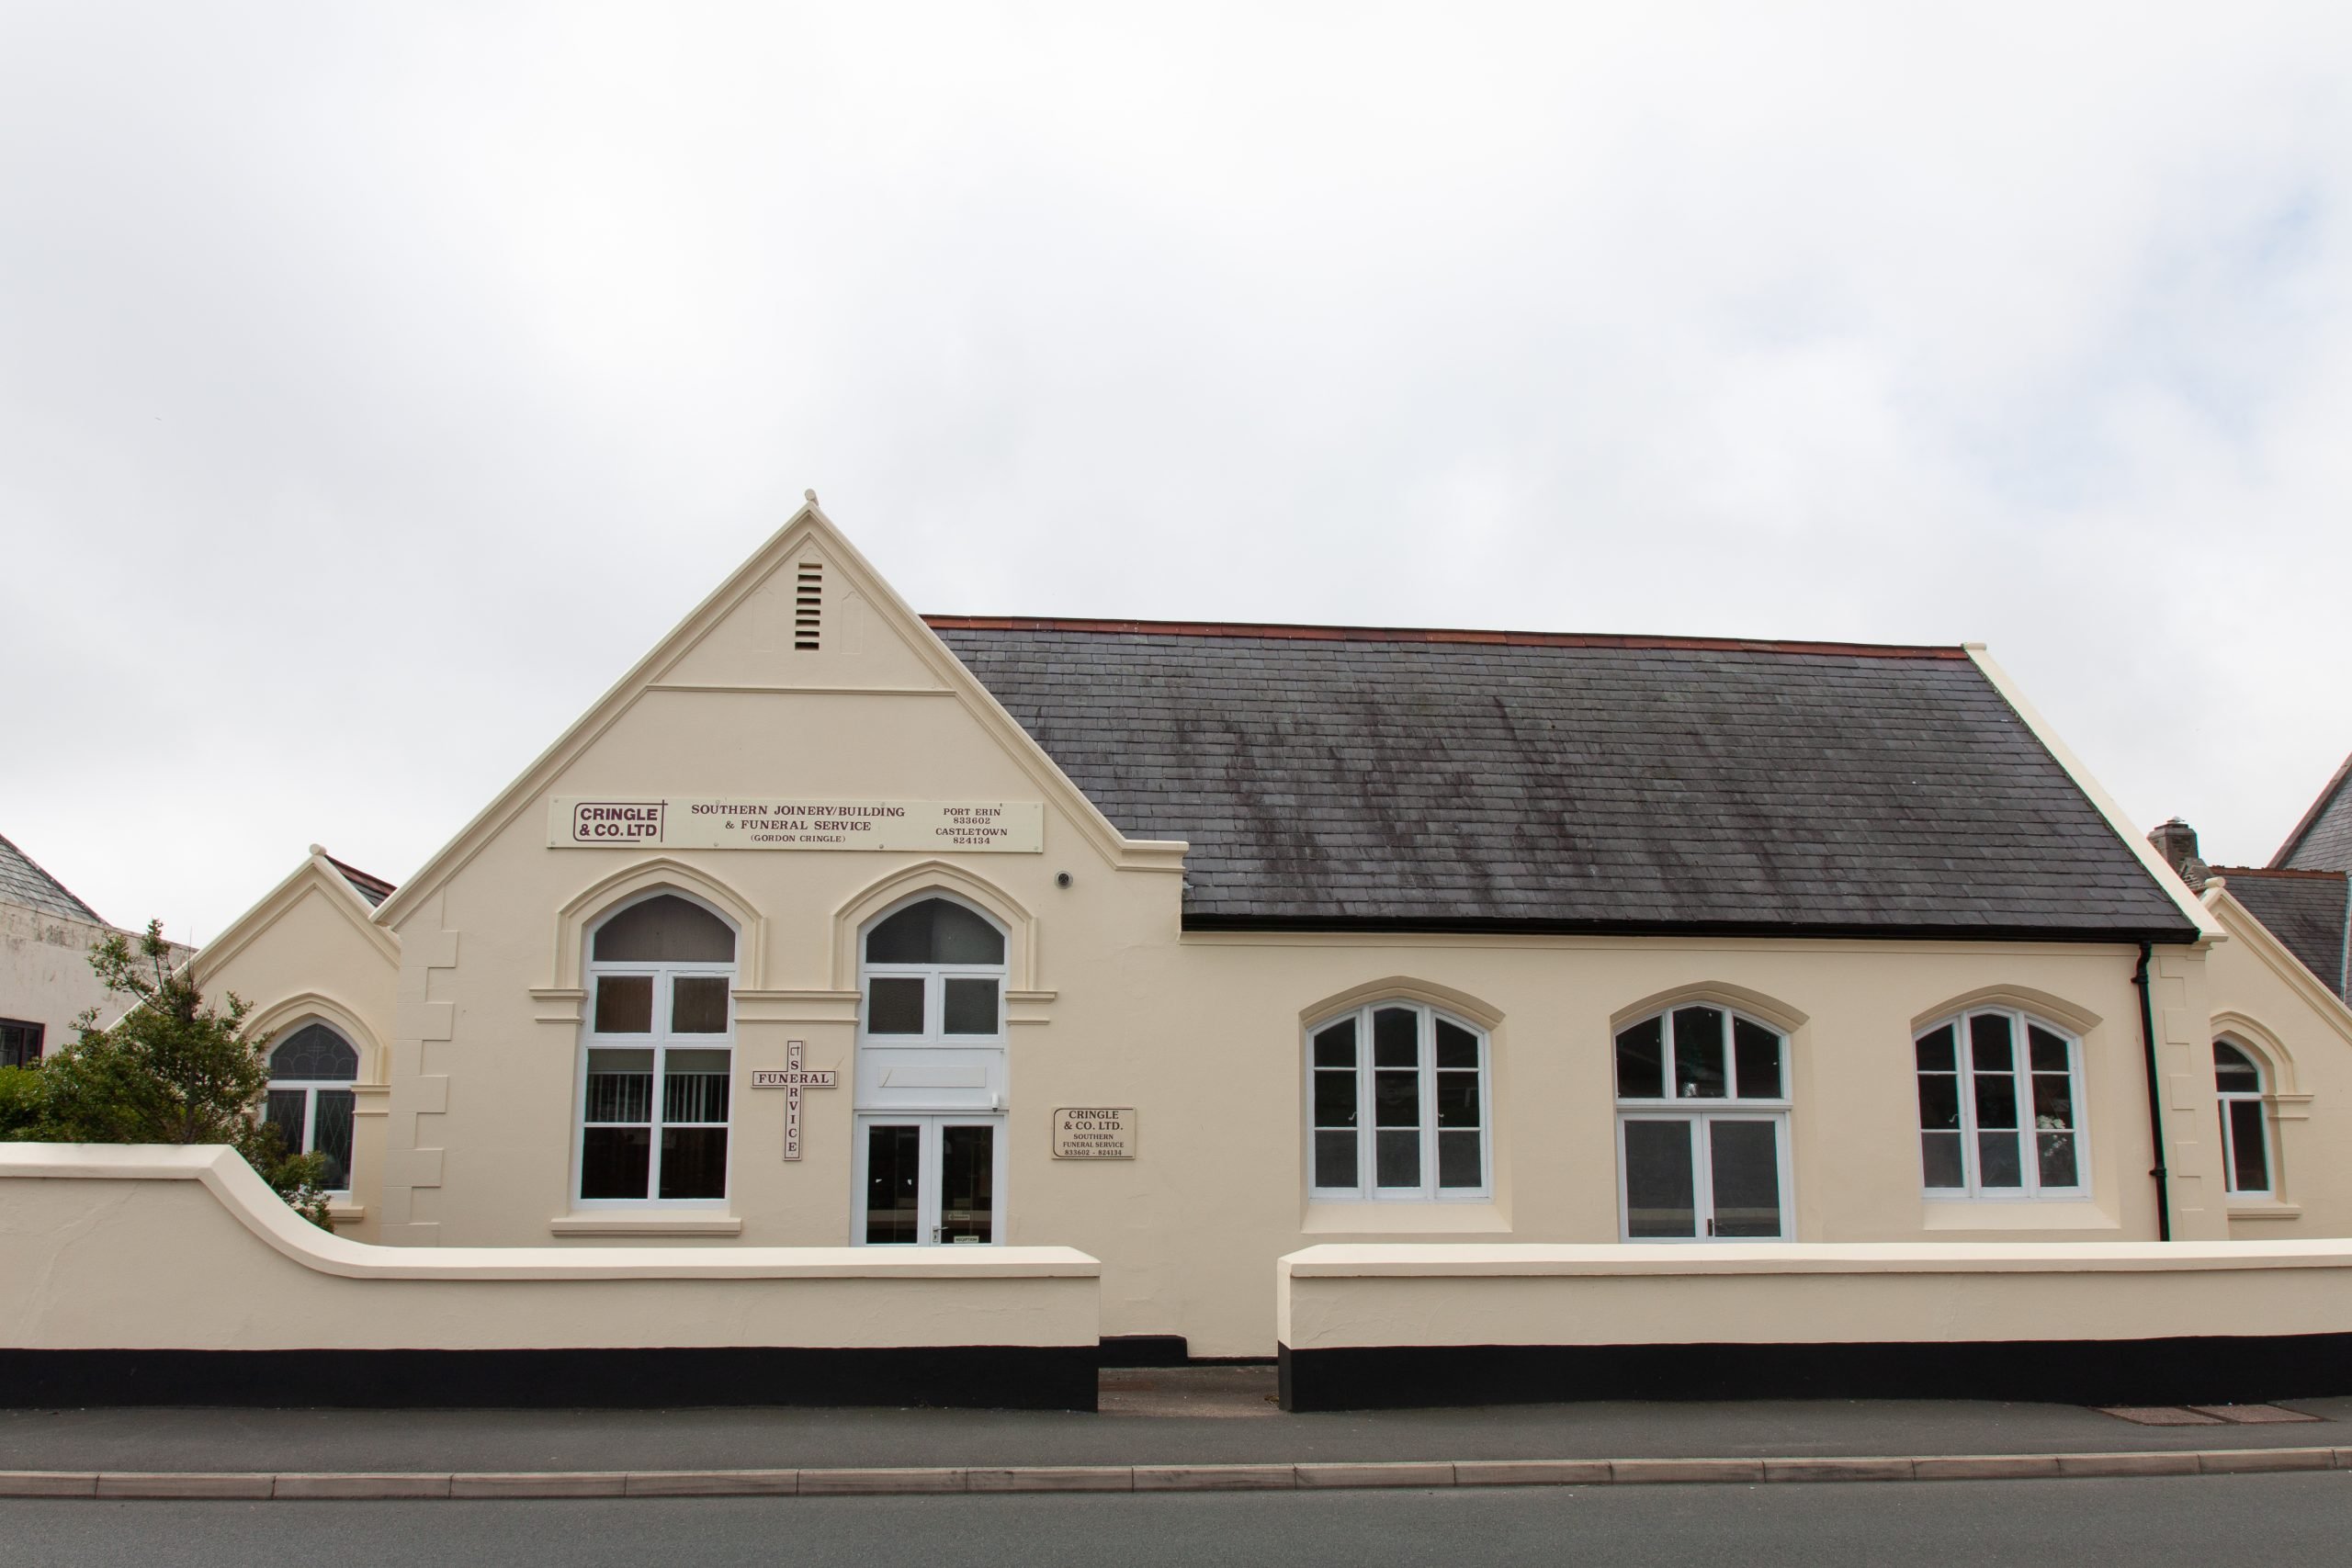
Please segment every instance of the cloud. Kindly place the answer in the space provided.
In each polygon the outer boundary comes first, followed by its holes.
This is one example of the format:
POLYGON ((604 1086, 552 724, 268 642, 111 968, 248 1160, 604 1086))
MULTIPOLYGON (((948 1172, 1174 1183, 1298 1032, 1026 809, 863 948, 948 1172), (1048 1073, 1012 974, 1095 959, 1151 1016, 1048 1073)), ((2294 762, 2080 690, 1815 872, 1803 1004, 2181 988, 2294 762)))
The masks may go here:
POLYGON ((56 7, 16 8, 0 26, 0 600, 13 636, 6 830, 110 916, 211 934, 317 840, 371 870, 403 876, 787 513, 808 484, 919 607, 1987 642, 2137 816, 2190 815, 2217 859, 2262 860, 2352 741, 2339 627, 2347 559, 2349 20, 2332 8, 593 8, 56 7))

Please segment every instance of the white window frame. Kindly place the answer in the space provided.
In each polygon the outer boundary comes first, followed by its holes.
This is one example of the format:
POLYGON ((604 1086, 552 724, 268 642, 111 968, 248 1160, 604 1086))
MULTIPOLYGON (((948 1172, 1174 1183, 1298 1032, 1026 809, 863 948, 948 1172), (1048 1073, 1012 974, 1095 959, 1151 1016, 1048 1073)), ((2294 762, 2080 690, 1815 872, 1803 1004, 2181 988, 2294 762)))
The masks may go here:
POLYGON ((1792 1240, 1792 1164, 1787 1110, 1774 1111, 1767 1101, 1755 1111, 1738 1109, 1734 1102, 1683 1100, 1684 1105, 1723 1106, 1721 1110, 1620 1110, 1616 1118, 1619 1228, 1620 1239, 1630 1244, 1730 1245, 1792 1240), (1625 1131, 1629 1122, 1685 1122, 1691 1126, 1694 1233, 1691 1236, 1635 1236, 1631 1234, 1630 1189, 1625 1178, 1625 1131), (1717 1122, 1763 1122, 1773 1126, 1780 1195, 1781 1232, 1774 1236, 1716 1236, 1712 1169, 1712 1124, 1717 1122))
POLYGON ((1008 1120, 1001 1113, 969 1111, 897 1112, 880 1111, 856 1113, 854 1120, 853 1210, 850 1238, 852 1245, 892 1248, 910 1247, 975 1246, 999 1247, 1006 1245, 1008 1204, 1008 1120), (866 1194, 870 1163, 869 1129, 877 1126, 915 1126, 920 1129, 919 1167, 925 1175, 919 1187, 915 1243, 869 1242, 866 1235, 866 1194), (936 1238, 942 1223, 941 1185, 943 1131, 950 1126, 986 1126, 991 1128, 991 1190, 993 1204, 990 1238, 987 1242, 965 1241, 945 1244, 936 1238))
MULTIPOLYGON (((743 938, 732 921, 681 889, 664 886, 606 910, 583 935, 583 1006, 572 1122, 571 1207, 579 1212, 618 1211, 726 1212, 731 1200, 739 1143, 733 1122, 741 1089, 736 1074, 734 991, 743 938), (727 1166, 722 1195, 706 1199, 662 1199, 660 1191, 667 1055, 671 1051, 723 1051, 728 1055, 729 1100, 727 1166), (596 1125, 646 1125, 650 1138, 646 1198, 582 1198, 590 1055, 591 1049, 650 1050, 653 1055, 649 1122, 596 1125), (595 936, 604 925, 630 907, 662 896, 676 897, 712 914, 734 934, 738 958, 729 962, 597 961, 593 957, 595 936), (598 1034, 594 1024, 598 985, 603 978, 644 976, 653 978, 652 1029, 644 1033, 598 1034), (688 976, 723 976, 728 982, 726 1031, 718 1033, 679 1034, 672 1032, 674 980, 688 976)), ((718 1123, 681 1122, 681 1127, 704 1127, 718 1123)))
POLYGON ((1011 937, 999 920, 983 909, 942 889, 929 889, 899 901, 865 923, 858 933, 859 994, 857 1045, 879 1050, 1003 1047, 1006 1043, 1011 937), (872 964, 865 959, 866 943, 876 928, 909 908, 934 900, 956 905, 979 917, 995 930, 1005 945, 1007 961, 992 964, 872 964), (867 1030, 872 1011, 872 983, 878 978, 920 978, 924 982, 923 1032, 911 1034, 873 1034, 867 1030), (995 980, 996 1013, 993 1031, 986 1033, 952 1034, 945 1032, 944 983, 954 978, 983 978, 995 980))
POLYGON ((1615 1109, 1615 1150, 1620 1240, 1632 1244, 1725 1245, 1793 1240, 1795 1207, 1792 1143, 1793 1058, 1789 1032, 1752 1013, 1703 995, 1683 998, 1611 1028, 1608 1046, 1615 1109), (1715 1217, 1712 1177, 1712 1140, 1707 1124, 1717 1120, 1763 1122, 1774 1127, 1781 1232, 1774 1237, 1717 1237, 1712 1234, 1715 1217), (1625 1125, 1630 1121, 1692 1122, 1693 1235, 1634 1237, 1630 1229, 1630 1192, 1625 1153, 1625 1125), (1627 1097, 1618 1080, 1618 1038, 1653 1020, 1661 1022, 1660 1085, 1668 1091, 1675 1086, 1673 1013, 1691 1009, 1706 1009, 1722 1013, 1725 1095, 1627 1097), (1741 1021, 1770 1032, 1779 1041, 1780 1094, 1770 1097, 1738 1099, 1736 1024, 1741 1021))
POLYGON ((1487 1030, 1456 1013, 1404 998, 1383 998, 1324 1016, 1305 1030, 1303 1100, 1308 1198, 1316 1201, 1413 1202, 1481 1202, 1492 1201, 1495 1111, 1492 1089, 1491 1044, 1487 1030), (1374 1105, 1373 1018, 1375 1013, 1392 1008, 1417 1013, 1420 1183, 1413 1188, 1376 1186, 1376 1132, 1374 1105), (1316 1125, 1315 1040, 1319 1033, 1352 1017, 1356 1021, 1357 1164, 1359 1181, 1351 1187, 1320 1186, 1314 1183, 1316 1125), (1436 1023, 1441 1020, 1468 1032, 1477 1044, 1480 1180, 1476 1188, 1440 1188, 1438 1166, 1436 1023))
POLYGON ((857 933, 858 989, 853 1175, 849 1232, 853 1246, 899 1247, 902 1244, 865 1241, 869 1129, 876 1125, 915 1125, 922 1129, 919 1162, 925 1177, 919 1194, 916 1246, 1002 1245, 1009 1227, 1010 1062, 1008 1015, 1012 938, 1004 922, 984 907, 942 887, 927 886, 900 898, 863 923, 857 933), (1005 957, 995 964, 869 963, 866 945, 879 926, 912 907, 933 901, 953 905, 977 916, 998 933, 1005 957), (942 1243, 933 1239, 940 1225, 941 1129, 956 1125, 991 1126, 993 1213, 989 1243, 942 1243), (893 1052, 908 1053, 888 1069, 932 1063, 972 1067, 988 1085, 985 1097, 973 1090, 972 1103, 958 1103, 959 1090, 889 1091, 910 1097, 903 1106, 868 1096, 876 1062, 888 1062, 893 1052), (918 1033, 872 1034, 872 983, 878 978, 915 978, 923 981, 923 1030, 918 1033), (991 1033, 947 1033, 944 998, 946 982, 959 977, 993 980, 997 1010, 991 1033))
POLYGON ((2079 1201, 2093 1195, 2083 1043, 2077 1032, 2041 1015, 1998 1002, 1964 1007, 1913 1032, 1912 1066, 1914 1144, 1922 1195, 1927 1201, 1951 1202, 2079 1201), (1984 1187, 1981 1181, 1973 1082, 1975 1072, 1967 1023, 1971 1018, 1990 1014, 2006 1015, 2012 1026, 2013 1076, 2020 1079, 2021 1187, 1984 1187), (1963 1188, 1927 1187, 1922 1136, 1931 1130, 1922 1126, 1919 1116, 1917 1047, 1920 1041, 1945 1026, 1953 1029, 1960 1107, 1963 1188), (2030 1029, 2037 1029, 2065 1041, 2068 1054, 2069 1095, 2075 1124, 2068 1130, 2074 1137, 2077 1182, 2070 1187, 2048 1187, 2041 1184, 2038 1143, 2040 1130, 2033 1123, 2030 1029))
MULTIPOLYGON (((265 1083, 263 1105, 266 1117, 269 1093, 302 1091, 304 1095, 301 1147, 287 1151, 291 1154, 307 1154, 315 1150, 317 1133, 317 1094, 322 1090, 354 1091, 357 1081, 356 1068, 351 1079, 281 1078, 273 1076, 265 1083)), ((283 1043, 297 1032, 315 1025, 326 1028, 364 1061, 357 1045, 343 1029, 329 1020, 312 1015, 277 1032, 277 1043, 283 1043)), ((348 1199, 353 1190, 349 1180, 357 1153, 355 1124, 353 1159, 345 1161, 345 1185, 326 1190, 329 1197, 348 1199)), ((274 1066, 276 1046, 271 1047, 271 1061, 274 1066)))
POLYGON ((2262 1055, 2240 1039, 2225 1035, 2215 1038, 2214 1046, 2231 1048, 2253 1067, 2258 1079, 2256 1091, 2215 1089, 2221 1126, 2225 1197, 2233 1199, 2269 1200, 2278 1192, 2277 1141, 2271 1134, 2271 1115, 2273 1074, 2262 1055), (2251 1102, 2260 1107, 2263 1167, 2267 1184, 2259 1189, 2236 1186, 2236 1133, 2230 1111, 2233 1103, 2251 1102))

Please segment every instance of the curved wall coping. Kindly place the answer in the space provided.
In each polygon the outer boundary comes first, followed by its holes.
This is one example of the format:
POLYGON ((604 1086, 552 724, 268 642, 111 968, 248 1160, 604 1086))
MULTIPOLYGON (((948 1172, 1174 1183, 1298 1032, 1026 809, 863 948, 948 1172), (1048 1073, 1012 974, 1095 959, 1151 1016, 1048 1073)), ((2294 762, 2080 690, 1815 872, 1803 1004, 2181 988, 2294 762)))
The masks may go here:
POLYGON ((293 1213, 233 1149, 221 1145, 130 1145, 0 1143, 0 1179, 199 1181, 251 1232, 285 1257, 318 1273, 356 1279, 492 1280, 754 1279, 1097 1279, 1102 1266, 1091 1256, 1066 1247, 987 1247, 920 1248, 676 1247, 414 1247, 373 1246, 330 1235, 293 1213))
POLYGON ((1285 1278, 1510 1278, 1815 1275, 2187 1273, 2278 1269, 2352 1269, 2352 1238, 2199 1242, 1975 1242, 1544 1245, 1540 1244, 1323 1244, 1283 1256, 1277 1268, 1285 1278))

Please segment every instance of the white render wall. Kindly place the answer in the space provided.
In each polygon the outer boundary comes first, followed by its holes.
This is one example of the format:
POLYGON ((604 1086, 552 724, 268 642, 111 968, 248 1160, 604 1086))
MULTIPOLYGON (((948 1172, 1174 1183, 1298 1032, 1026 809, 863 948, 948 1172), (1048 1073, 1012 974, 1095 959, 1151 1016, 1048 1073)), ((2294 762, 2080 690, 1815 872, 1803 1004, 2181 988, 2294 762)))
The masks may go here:
MULTIPOLYGON (((107 925, 75 919, 11 903, 0 902, 0 1017, 44 1024, 44 1054, 53 1053, 74 1037, 74 1021, 86 1010, 97 1009, 101 1026, 111 1023, 122 1011, 123 999, 105 990, 89 966, 88 952, 117 931, 107 925)), ((174 962, 184 961, 192 950, 174 944, 174 962)))
POLYGON ((1317 1246, 1285 1257, 1279 1263, 1278 1324, 1281 1341, 1294 1350, 1429 1346, 1962 1343, 2342 1335, 2352 1323, 2352 1240, 2178 1243, 1734 1245, 1698 1249, 1633 1246, 1317 1246))
POLYGON ((386 1248, 328 1235, 298 1217, 228 1148, 0 1144, 0 1346, 30 1348, 224 1350, 359 1348, 490 1349, 1022 1346, 1092 1347, 1098 1337, 1096 1263, 1070 1248, 796 1249, 386 1248))

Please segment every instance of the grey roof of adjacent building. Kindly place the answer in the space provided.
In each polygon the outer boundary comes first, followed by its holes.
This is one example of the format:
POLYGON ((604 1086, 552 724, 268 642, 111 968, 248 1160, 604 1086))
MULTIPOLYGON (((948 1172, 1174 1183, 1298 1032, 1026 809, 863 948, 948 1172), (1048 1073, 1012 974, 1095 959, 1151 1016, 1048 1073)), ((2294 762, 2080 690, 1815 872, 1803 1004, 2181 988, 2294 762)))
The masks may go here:
POLYGON ((2300 869, 2352 872, 2352 758, 2347 756, 2269 863, 2272 869, 2300 869))
POLYGON ((2197 929, 1965 650, 1565 636, 930 616, 937 634, 1110 819, 1130 837, 1189 840, 1183 909, 1188 928, 1346 927, 1691 931, 2188 942, 2197 929))
POLYGON ((328 862, 371 908, 379 906, 396 888, 396 885, 325 853, 322 849, 313 846, 313 850, 328 862))
POLYGON ((2347 974, 2346 933, 2352 919, 2352 878, 2344 872, 2213 867, 2211 874, 2223 877, 2226 889, 2330 989, 2352 1001, 2352 974, 2347 974))
POLYGON ((0 901, 62 918, 105 926, 107 922, 5 837, 0 837, 0 901))

